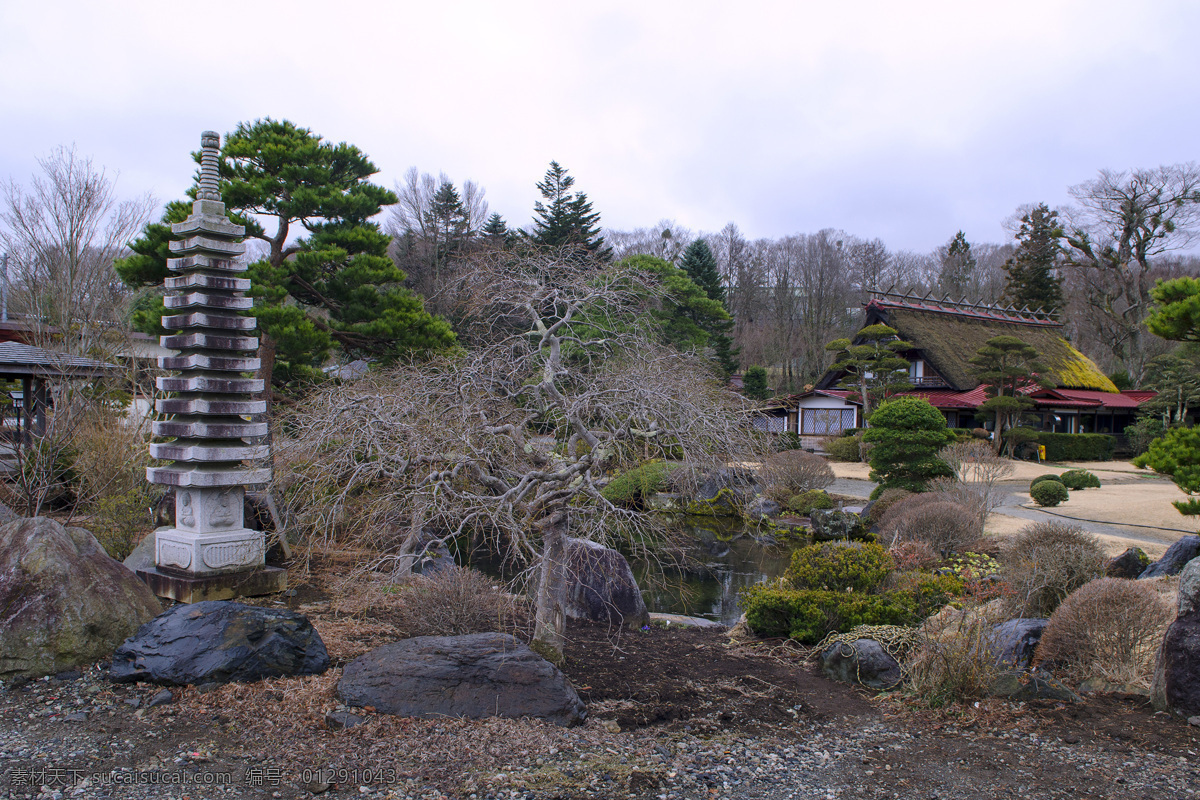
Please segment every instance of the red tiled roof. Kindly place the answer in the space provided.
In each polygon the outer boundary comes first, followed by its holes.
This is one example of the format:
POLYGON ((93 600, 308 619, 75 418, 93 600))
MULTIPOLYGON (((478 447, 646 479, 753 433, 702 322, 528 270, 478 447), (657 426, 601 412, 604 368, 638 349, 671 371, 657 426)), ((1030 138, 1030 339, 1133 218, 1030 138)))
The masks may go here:
POLYGON ((903 393, 903 396, 918 397, 925 399, 937 408, 976 408, 987 399, 985 389, 981 386, 968 391, 960 392, 949 390, 915 391, 903 393))

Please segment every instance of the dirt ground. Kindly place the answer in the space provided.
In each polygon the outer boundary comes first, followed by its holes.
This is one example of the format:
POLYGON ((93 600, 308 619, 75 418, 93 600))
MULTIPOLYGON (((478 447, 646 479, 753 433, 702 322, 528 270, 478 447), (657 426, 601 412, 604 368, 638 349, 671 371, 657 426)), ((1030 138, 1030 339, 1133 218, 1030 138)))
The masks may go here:
POLYGON ((822 678, 803 662, 803 653, 779 643, 737 643, 723 630, 668 627, 619 631, 597 625, 573 625, 563 668, 590 707, 587 725, 569 730, 528 720, 415 720, 361 712, 366 721, 350 729, 330 730, 325 715, 338 707, 333 693, 341 665, 321 676, 225 686, 205 694, 193 687, 175 690, 173 703, 147 708, 160 686, 108 684, 98 670, 5 688, 0 694, 0 797, 177 798, 225 797, 561 798, 1003 797, 1180 797, 1195 780, 1200 729, 1155 713, 1141 696, 1092 696, 1075 705, 991 701, 947 711, 916 711, 895 697, 876 698, 822 678), (91 781, 42 790, 26 781, 49 770, 81 775, 225 775, 226 786, 173 787, 91 781))

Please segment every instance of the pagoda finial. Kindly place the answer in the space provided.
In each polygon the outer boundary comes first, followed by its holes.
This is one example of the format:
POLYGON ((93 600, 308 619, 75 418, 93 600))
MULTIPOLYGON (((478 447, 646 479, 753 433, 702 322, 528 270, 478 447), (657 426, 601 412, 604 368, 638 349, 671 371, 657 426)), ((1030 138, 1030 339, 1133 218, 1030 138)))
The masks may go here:
POLYGON ((201 170, 198 195, 197 200, 221 201, 219 182, 219 134, 214 131, 204 131, 201 136, 201 170))

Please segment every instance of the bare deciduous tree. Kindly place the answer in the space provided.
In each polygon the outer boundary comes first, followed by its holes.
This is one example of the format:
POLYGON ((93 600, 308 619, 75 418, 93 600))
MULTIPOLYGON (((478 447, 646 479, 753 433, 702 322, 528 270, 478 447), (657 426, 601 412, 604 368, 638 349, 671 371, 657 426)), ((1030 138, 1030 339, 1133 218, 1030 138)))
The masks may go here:
POLYGON ((1191 162, 1126 172, 1101 171, 1097 178, 1069 189, 1078 206, 1068 211, 1067 266, 1078 275, 1075 284, 1085 291, 1081 298, 1086 304, 1086 322, 1096 343, 1104 343, 1136 384, 1143 376, 1146 363, 1153 354, 1147 348, 1149 337, 1142 325, 1150 304, 1149 290, 1154 286, 1156 261, 1167 252, 1187 248, 1200 232, 1200 166, 1191 162))
POLYGON ((431 529, 443 540, 468 532, 489 538, 502 550, 525 557, 537 571, 535 646, 552 659, 562 656, 568 535, 597 540, 656 527, 652 516, 613 505, 599 493, 604 474, 659 454, 681 462, 673 477, 762 453, 762 443, 749 427, 741 399, 715 384, 705 366, 690 357, 660 348, 638 322, 659 291, 643 275, 614 266, 600 267, 573 259, 518 259, 503 253, 475 262, 466 282, 478 318, 503 320, 490 346, 430 363, 397 368, 345 386, 323 388, 299 408, 287 426, 293 436, 280 447, 282 495, 299 499, 290 509, 305 529, 330 540, 346 533, 388 549, 392 563, 402 571, 431 529), (518 334, 509 333, 516 318, 525 320, 518 334))
POLYGON ((113 179, 72 148, 60 147, 38 162, 41 170, 25 187, 11 180, 0 189, 4 201, 0 213, 0 245, 9 253, 12 293, 10 304, 15 311, 29 315, 41 344, 49 344, 52 332, 65 335, 54 338, 56 347, 78 353, 93 350, 114 323, 124 323, 128 294, 111 266, 149 218, 155 203, 149 195, 133 200, 118 200, 113 179))

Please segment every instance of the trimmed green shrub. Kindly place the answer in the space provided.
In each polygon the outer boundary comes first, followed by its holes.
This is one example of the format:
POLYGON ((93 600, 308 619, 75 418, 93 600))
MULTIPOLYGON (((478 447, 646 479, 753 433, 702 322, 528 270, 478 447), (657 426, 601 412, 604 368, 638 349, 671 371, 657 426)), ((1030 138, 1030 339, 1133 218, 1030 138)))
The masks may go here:
POLYGON ((612 479, 600 492, 603 497, 615 505, 630 507, 637 507, 647 496, 663 491, 666 486, 669 469, 663 461, 649 461, 612 479))
POLYGON ((803 444, 799 435, 793 431, 786 431, 778 436, 776 443, 776 449, 779 451, 802 449, 803 444))
POLYGON ((1039 432, 1037 436, 1036 442, 1046 447, 1046 459, 1050 461, 1106 461, 1112 459, 1116 441, 1115 437, 1106 434, 1064 433, 1039 432))
POLYGON ((1041 482, 1049 480, 1055 481, 1062 483, 1059 475, 1055 474, 1044 474, 1037 477, 1030 482, 1030 488, 1041 482))
POLYGON ((829 460, 843 462, 857 462, 861 460, 861 434, 857 436, 830 438, 822 444, 829 460))
POLYGON ((835 504, 832 498, 826 491, 819 489, 814 489, 793 496, 788 499, 786 506, 789 511, 801 516, 808 516, 811 511, 815 509, 825 510, 834 508, 835 504))
POLYGON ((1080 469, 1065 471, 1060 477, 1060 482, 1070 490, 1081 490, 1087 488, 1101 488, 1101 483, 1098 477, 1089 471, 1080 469))
POLYGON ((1039 506, 1052 507, 1069 499, 1069 493, 1065 485, 1056 480, 1045 480, 1030 487, 1030 495, 1039 506))
POLYGON ((938 455, 939 451, 954 438, 947 428, 945 417, 925 399, 910 397, 902 397, 882 404, 871 416, 869 429, 863 434, 864 442, 873 444, 869 459, 871 467, 870 478, 884 488, 903 488, 912 491, 924 491, 930 479, 953 476, 953 471, 938 455))
POLYGON ((758 584, 744 589, 740 597, 748 625, 757 635, 768 637, 789 637, 807 645, 815 645, 831 632, 844 632, 860 625, 910 625, 917 621, 917 609, 912 594, 904 592, 870 595, 860 593, 786 589, 758 584))
POLYGON ((924 618, 942 609, 945 605, 962 596, 965 592, 965 586, 962 580, 954 575, 936 575, 925 572, 900 573, 895 580, 895 592, 909 594, 920 618, 924 618))
POLYGON ((831 591, 869 592, 877 588, 894 568, 892 558, 878 543, 850 544, 821 543, 800 548, 793 552, 790 565, 786 571, 784 578, 794 588, 803 590, 820 589, 831 591))

